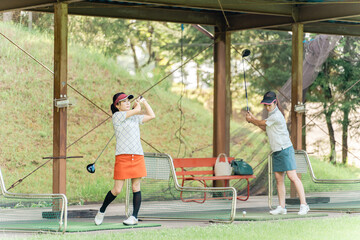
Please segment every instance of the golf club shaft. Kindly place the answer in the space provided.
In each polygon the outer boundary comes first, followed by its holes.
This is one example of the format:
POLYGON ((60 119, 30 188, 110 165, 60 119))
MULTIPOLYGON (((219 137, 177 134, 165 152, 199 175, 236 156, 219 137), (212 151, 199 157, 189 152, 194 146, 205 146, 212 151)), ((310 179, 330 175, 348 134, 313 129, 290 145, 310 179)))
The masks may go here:
POLYGON ((245 88, 245 92, 247 107, 247 113, 249 110, 248 102, 247 89, 246 82, 245 69, 244 62, 244 58, 242 58, 243 66, 244 81, 245 88))
POLYGON ((93 164, 97 163, 96 162, 100 157, 104 151, 106 149, 108 145, 114 137, 115 135, 114 133, 113 135, 107 143, 106 145, 101 152, 93 164))

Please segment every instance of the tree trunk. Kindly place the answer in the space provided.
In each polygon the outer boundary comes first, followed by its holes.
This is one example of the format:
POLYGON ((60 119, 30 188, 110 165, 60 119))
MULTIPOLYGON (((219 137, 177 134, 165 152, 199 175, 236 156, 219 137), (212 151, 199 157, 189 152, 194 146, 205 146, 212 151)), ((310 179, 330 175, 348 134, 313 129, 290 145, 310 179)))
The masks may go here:
POLYGON ((329 134, 330 146, 330 152, 329 161, 334 164, 336 164, 336 160, 335 143, 335 136, 334 131, 331 120, 332 112, 333 111, 324 111, 325 116, 326 120, 326 122, 329 134))
POLYGON ((31 30, 32 30, 33 15, 32 12, 28 12, 28 29, 31 30))
POLYGON ((342 162, 343 164, 347 164, 348 156, 348 136, 349 118, 349 114, 350 110, 349 108, 345 108, 343 111, 344 114, 342 124, 342 162))
POLYGON ((135 46, 131 40, 130 41, 130 46, 133 53, 134 64, 135 72, 138 72, 139 68, 139 65, 136 52, 135 46))
MULTIPOLYGON (((348 94, 345 93, 345 97, 344 102, 342 106, 343 115, 342 128, 342 162, 345 166, 347 164, 348 152, 348 130, 350 122, 349 121, 349 114, 351 109, 349 105, 346 103, 350 103, 351 99, 348 94)), ((351 58, 351 45, 353 45, 352 41, 350 37, 346 37, 346 41, 344 47, 344 56, 350 56, 351 58)), ((347 81, 351 80, 354 76, 353 75, 353 71, 349 69, 351 67, 346 64, 344 68, 344 75, 347 76, 347 81)), ((347 62, 346 59, 345 62, 347 62)))
POLYGON ((196 78, 197 84, 196 89, 200 89, 200 81, 201 83, 200 74, 200 67, 198 63, 196 63, 196 78))
POLYGON ((149 57, 147 63, 148 64, 150 64, 152 59, 154 58, 154 54, 152 52, 152 47, 153 39, 154 27, 150 24, 152 23, 148 23, 148 31, 150 34, 150 36, 148 38, 146 42, 147 42, 148 51, 149 57))

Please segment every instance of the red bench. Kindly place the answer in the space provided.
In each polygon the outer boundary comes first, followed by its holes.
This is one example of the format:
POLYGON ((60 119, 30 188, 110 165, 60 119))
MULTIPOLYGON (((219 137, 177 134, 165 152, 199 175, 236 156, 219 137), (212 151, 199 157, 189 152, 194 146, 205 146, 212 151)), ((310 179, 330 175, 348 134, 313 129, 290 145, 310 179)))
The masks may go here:
MULTIPOLYGON (((238 179, 239 180, 247 180, 247 196, 237 196, 238 200, 244 201, 248 200, 250 193, 250 188, 249 179, 257 177, 254 175, 241 175, 219 176, 215 176, 214 171, 214 167, 217 157, 213 157, 211 158, 179 158, 173 159, 174 166, 176 170, 176 174, 178 178, 182 180, 181 186, 183 187, 186 181, 198 181, 202 183, 204 187, 208 187, 207 181, 224 180, 225 184, 225 187, 228 187, 230 180, 238 179)), ((206 199, 206 193, 204 193, 204 198, 199 200, 200 199, 188 199, 186 200, 182 198, 182 192, 181 197, 182 201, 193 202, 204 203, 206 199)), ((231 157, 228 157, 228 161, 230 162, 235 158, 231 157)))

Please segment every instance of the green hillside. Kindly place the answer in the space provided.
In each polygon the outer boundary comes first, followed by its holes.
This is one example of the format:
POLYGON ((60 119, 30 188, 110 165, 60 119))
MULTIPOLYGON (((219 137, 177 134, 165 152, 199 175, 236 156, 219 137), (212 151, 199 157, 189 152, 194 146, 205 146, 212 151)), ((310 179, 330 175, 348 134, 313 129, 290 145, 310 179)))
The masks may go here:
MULTIPOLYGON (((51 74, 0 35, 0 100, 0 143, 0 164, 8 187, 14 182, 44 163, 43 157, 52 155, 52 133, 53 79, 51 74)), ((179 95, 170 91, 172 79, 167 79, 144 95, 155 111, 157 118, 141 127, 142 137, 160 151, 176 156, 212 156, 212 112, 205 109, 199 101, 183 98, 182 105, 186 123, 182 129, 185 145, 181 145, 179 154, 179 140, 176 136, 180 120, 180 113, 178 109, 179 95)), ((160 74, 150 78, 145 74, 132 76, 113 59, 69 43, 68 83, 109 113, 113 94, 120 91, 137 95, 144 91, 164 76, 160 74)), ((112 186, 112 181, 115 141, 113 141, 105 151, 96 165, 96 174, 90 174, 85 170, 86 165, 94 161, 113 134, 111 120, 102 125, 68 149, 68 156, 82 155, 84 159, 67 159, 67 195, 71 202, 96 201, 102 200, 104 195, 112 186)), ((52 36, 0 22, 0 31, 51 69, 53 68, 53 41, 52 36)), ((105 114, 68 87, 68 95, 76 104, 68 109, 68 145, 107 118, 105 114)), ((231 123, 232 138, 231 155, 246 158, 254 158, 253 164, 263 159, 270 148, 261 146, 261 152, 257 146, 266 142, 265 135, 257 132, 246 123, 231 123)), ((52 166, 51 161, 11 191, 18 192, 32 192, 43 193, 52 191, 52 166)), ((144 151, 155 152, 152 148, 143 143, 144 151)))

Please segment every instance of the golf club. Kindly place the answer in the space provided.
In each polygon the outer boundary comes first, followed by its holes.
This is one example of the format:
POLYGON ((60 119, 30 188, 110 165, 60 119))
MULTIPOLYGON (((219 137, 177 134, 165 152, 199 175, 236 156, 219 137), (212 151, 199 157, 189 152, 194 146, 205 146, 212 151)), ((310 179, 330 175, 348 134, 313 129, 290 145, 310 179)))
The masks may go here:
MULTIPOLYGON (((116 135, 114 134, 107 143, 105 147, 104 147, 102 151, 96 159, 94 163, 88 164, 86 168, 89 173, 95 173, 95 165, 97 161, 100 157, 104 151, 107 147, 108 145, 114 137, 116 135)), ((138 97, 140 101, 143 97, 141 96, 140 96, 138 97)), ((131 108, 134 109, 134 108, 135 107, 131 108)))
POLYGON ((247 113, 249 110, 248 102, 247 89, 246 82, 245 71, 244 58, 250 55, 251 51, 248 49, 244 49, 242 52, 242 57, 243 69, 244 79, 245 91, 247 106, 247 113))
POLYGON ((114 134, 107 143, 105 147, 104 147, 102 151, 96 159, 94 163, 90 164, 88 164, 86 168, 89 173, 95 173, 95 165, 97 161, 100 157, 104 151, 106 149, 108 145, 114 137, 116 135, 114 134))

